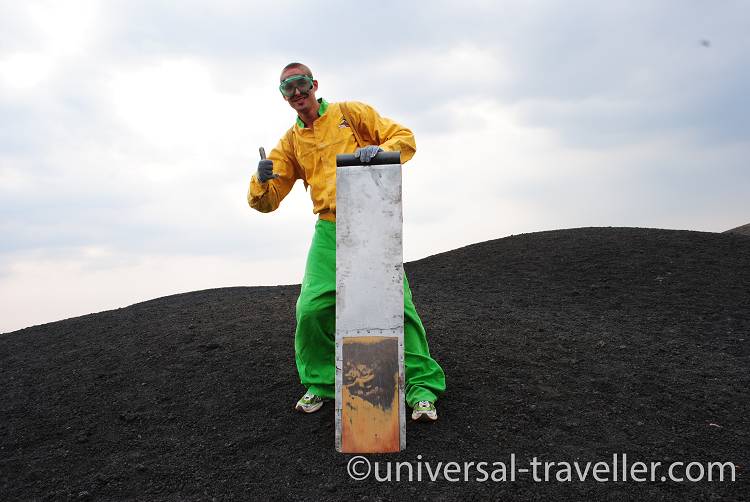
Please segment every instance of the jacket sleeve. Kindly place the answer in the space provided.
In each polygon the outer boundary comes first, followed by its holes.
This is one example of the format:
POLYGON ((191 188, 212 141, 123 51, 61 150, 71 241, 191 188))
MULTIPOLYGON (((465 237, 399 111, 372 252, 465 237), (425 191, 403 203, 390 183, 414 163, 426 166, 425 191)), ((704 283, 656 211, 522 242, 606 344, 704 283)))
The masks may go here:
POLYGON ((261 183, 257 178, 257 173, 252 175, 247 195, 247 199, 250 207, 265 213, 276 210, 285 196, 289 193, 298 177, 297 164, 290 138, 291 134, 286 134, 269 154, 267 158, 273 161, 273 171, 280 177, 261 183))
POLYGON ((401 151, 401 162, 405 163, 413 157, 416 151, 416 145, 414 136, 411 130, 387 118, 380 116, 376 110, 367 104, 359 102, 349 102, 347 105, 354 116, 354 120, 359 119, 359 123, 355 126, 362 126, 357 130, 366 132, 368 137, 377 145, 386 151, 401 151))

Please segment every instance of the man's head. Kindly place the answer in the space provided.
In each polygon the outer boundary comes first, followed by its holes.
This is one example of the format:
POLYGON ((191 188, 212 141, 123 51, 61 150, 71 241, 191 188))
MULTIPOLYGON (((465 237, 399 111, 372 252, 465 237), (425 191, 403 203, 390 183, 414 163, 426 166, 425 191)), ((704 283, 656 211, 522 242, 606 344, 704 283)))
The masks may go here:
POLYGON ((301 115, 317 107, 317 100, 315 96, 315 92, 318 88, 318 81, 313 79, 312 72, 306 65, 297 62, 286 65, 282 71, 280 78, 280 90, 284 98, 289 104, 294 109, 301 115))

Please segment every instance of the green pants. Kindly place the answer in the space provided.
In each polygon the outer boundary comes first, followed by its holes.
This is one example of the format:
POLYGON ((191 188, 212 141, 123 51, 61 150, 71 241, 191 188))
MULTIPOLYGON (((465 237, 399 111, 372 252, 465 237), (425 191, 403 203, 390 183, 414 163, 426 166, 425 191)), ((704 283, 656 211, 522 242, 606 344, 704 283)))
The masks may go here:
MULTIPOLYGON (((296 322, 295 345, 296 363, 301 382, 309 391, 322 397, 333 399, 335 395, 335 350, 336 224, 325 220, 318 220, 307 260, 305 273, 296 307, 296 322)), ((414 306, 408 282, 404 275, 404 342, 406 398, 407 404, 413 407, 417 402, 425 400, 434 402, 445 390, 445 376, 443 370, 430 355, 425 330, 414 306)))

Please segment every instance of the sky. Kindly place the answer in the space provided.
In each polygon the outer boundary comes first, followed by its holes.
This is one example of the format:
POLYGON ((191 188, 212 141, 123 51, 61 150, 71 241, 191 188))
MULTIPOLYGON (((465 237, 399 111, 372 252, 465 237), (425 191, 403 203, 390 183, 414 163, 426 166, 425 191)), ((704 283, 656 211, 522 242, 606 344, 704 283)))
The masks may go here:
POLYGON ((319 82, 318 96, 331 101, 360 100, 414 131, 418 154, 404 166, 404 259, 410 261, 475 243, 522 233, 589 226, 646 227, 720 232, 750 222, 750 107, 747 96, 750 85, 750 3, 743 1, 421 1, 417 2, 285 1, 0 1, 0 333, 173 294, 210 288, 300 283, 315 221, 309 196, 299 182, 277 211, 265 215, 249 208, 245 197, 249 180, 257 166, 259 145, 271 150, 296 118, 276 88, 281 67, 294 60, 308 64, 319 82))

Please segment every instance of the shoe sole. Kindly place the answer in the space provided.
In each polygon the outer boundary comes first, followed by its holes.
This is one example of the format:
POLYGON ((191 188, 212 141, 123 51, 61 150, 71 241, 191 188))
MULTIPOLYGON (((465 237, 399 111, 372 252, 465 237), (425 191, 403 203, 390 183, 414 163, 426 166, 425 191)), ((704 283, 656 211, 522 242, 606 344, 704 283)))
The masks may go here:
POLYGON ((313 413, 317 411, 322 407, 323 403, 324 402, 320 402, 308 407, 299 404, 295 405, 295 410, 305 413, 313 413))
POLYGON ((412 420, 416 422, 434 422, 438 419, 437 414, 435 414, 434 418, 429 416, 428 412, 419 412, 416 417, 413 413, 412 416, 412 420))

